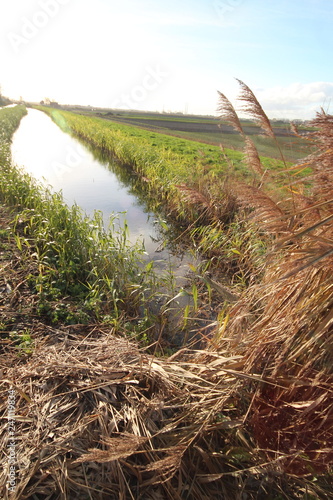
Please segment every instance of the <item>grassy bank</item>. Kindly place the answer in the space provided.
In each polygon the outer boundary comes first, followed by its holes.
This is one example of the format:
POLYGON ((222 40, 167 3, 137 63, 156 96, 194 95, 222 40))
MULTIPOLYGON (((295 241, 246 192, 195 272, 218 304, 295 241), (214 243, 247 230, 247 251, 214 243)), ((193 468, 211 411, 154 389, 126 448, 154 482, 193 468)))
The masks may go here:
MULTIPOLYGON (((13 134, 17 128, 19 124, 21 119, 27 112, 25 106, 16 106, 13 108, 6 108, 0 109, 1 113, 0 114, 0 139, 2 148, 5 148, 10 141, 13 134)), ((5 158, 1 157, 2 162, 5 158)))
MULTIPOLYGON (((188 204, 184 206, 182 192, 179 188, 184 182, 189 188, 200 190, 203 185, 208 186, 207 190, 210 194, 210 199, 218 202, 223 194, 221 190, 221 184, 226 177, 226 173, 231 165, 233 173, 238 174, 245 178, 251 174, 244 165, 244 154, 238 151, 228 150, 226 159, 220 148, 193 141, 183 140, 163 134, 151 132, 135 127, 97 118, 91 118, 64 111, 45 108, 40 108, 51 116, 54 121, 66 132, 70 132, 103 151, 114 155, 123 163, 129 165, 146 180, 150 189, 176 209, 179 214, 186 210, 186 217, 192 214, 192 219, 196 215, 194 211, 190 212, 188 204)), ((262 157, 263 169, 279 172, 283 165, 280 161, 262 157)))
POLYGON ((13 208, 15 238, 18 247, 25 259, 34 259, 38 264, 38 272, 30 277, 31 286, 38 292, 39 300, 38 311, 47 315, 52 323, 60 320, 75 323, 93 320, 118 321, 124 313, 130 318, 136 318, 143 299, 151 294, 154 281, 150 276, 148 268, 142 263, 143 248, 129 246, 125 230, 104 231, 101 213, 96 213, 93 219, 84 216, 79 206, 68 207, 64 202, 61 195, 53 193, 48 189, 40 185, 21 169, 11 164, 10 155, 10 138, 21 118, 26 112, 25 108, 18 107, 1 111, 0 116, 3 131, 0 184, 1 202, 13 208))
POLYGON ((260 157, 260 168, 256 170, 251 167, 248 153, 231 150, 223 150, 219 147, 184 140, 157 133, 149 132, 139 128, 96 118, 92 118, 46 107, 40 108, 51 116, 54 121, 65 131, 71 133, 102 151, 106 155, 114 155, 121 163, 129 166, 138 174, 148 198, 154 200, 154 209, 159 209, 176 221, 185 232, 182 237, 192 241, 201 254, 207 256, 212 264, 216 264, 214 272, 219 268, 221 274, 229 274, 234 284, 242 288, 247 281, 256 274, 260 274, 263 263, 262 257, 267 244, 267 236, 260 235, 256 227, 243 222, 243 214, 239 214, 239 209, 234 192, 234 185, 251 184, 259 184, 263 175, 267 181, 265 186, 276 200, 289 182, 285 170, 289 164, 282 158, 278 160, 270 158, 260 157), (245 238, 240 236, 241 233, 247 234, 245 238))

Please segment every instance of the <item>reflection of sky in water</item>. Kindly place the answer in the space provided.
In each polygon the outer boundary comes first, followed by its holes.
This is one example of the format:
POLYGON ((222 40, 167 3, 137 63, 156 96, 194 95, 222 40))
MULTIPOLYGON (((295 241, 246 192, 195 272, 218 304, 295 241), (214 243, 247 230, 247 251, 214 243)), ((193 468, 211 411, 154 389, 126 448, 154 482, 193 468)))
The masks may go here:
POLYGON ((131 241, 135 242, 138 237, 142 237, 145 242, 146 249, 150 254, 159 246, 151 240, 150 235, 156 236, 152 222, 148 220, 148 214, 143 212, 134 195, 129 193, 129 188, 125 187, 117 178, 115 174, 102 165, 87 149, 69 135, 61 131, 57 125, 46 115, 39 111, 30 109, 27 116, 22 119, 20 126, 13 138, 12 155, 14 163, 24 166, 27 171, 37 179, 43 179, 57 191, 62 190, 65 201, 70 204, 75 201, 88 215, 92 215, 95 209, 103 212, 105 225, 108 225, 109 215, 113 212, 127 212, 126 215, 120 215, 121 221, 125 216, 128 223, 131 241))

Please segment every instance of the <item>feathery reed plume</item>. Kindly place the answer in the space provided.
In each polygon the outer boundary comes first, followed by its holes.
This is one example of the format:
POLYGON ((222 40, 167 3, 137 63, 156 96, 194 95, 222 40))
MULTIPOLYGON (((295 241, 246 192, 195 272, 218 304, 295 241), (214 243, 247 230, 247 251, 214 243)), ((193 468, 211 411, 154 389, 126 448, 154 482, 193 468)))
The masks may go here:
MULTIPOLYGON (((287 164, 283 153, 276 136, 273 130, 271 123, 259 102, 256 97, 252 91, 245 83, 238 79, 236 79, 241 86, 242 92, 239 98, 242 101, 246 103, 242 110, 250 114, 254 121, 258 123, 263 131, 270 137, 274 140, 276 147, 280 154, 282 160, 286 168, 287 164)), ((294 208, 295 209, 294 191, 291 177, 289 174, 289 190, 291 193, 292 200, 294 208)))
POLYGON ((252 140, 247 136, 245 139, 245 161, 248 167, 255 173, 261 176, 264 174, 264 170, 261 161, 256 147, 252 140))
POLYGON ((312 134, 319 147, 319 154, 312 155, 311 158, 312 167, 314 172, 314 196, 321 201, 332 199, 333 173, 333 115, 328 115, 322 110, 311 123, 311 124, 318 129, 312 134))
POLYGON ((215 199, 210 194, 208 191, 202 192, 200 188, 195 188, 190 187, 185 184, 181 184, 175 186, 179 191, 183 200, 194 208, 199 215, 200 220, 210 220, 210 221, 218 219, 221 211, 221 208, 215 199))
POLYGON ((288 232, 288 224, 286 220, 284 212, 279 207, 272 198, 265 194, 261 189, 239 182, 235 186, 235 193, 238 199, 241 200, 244 207, 250 207, 254 210, 251 215, 251 219, 262 224, 265 229, 271 232, 282 234, 288 232))
POLYGON ((240 100, 245 102, 246 104, 243 108, 245 112, 250 114, 250 115, 261 127, 264 132, 269 136, 275 139, 275 135, 270 122, 262 107, 258 101, 256 97, 252 91, 242 80, 236 79, 241 86, 242 92, 239 98, 240 100))
MULTIPOLYGON (((306 139, 313 142, 317 149, 315 152, 310 154, 302 160, 302 162, 285 170, 290 172, 297 169, 300 171, 306 168, 311 168, 312 172, 307 177, 303 177, 302 182, 309 182, 313 185, 310 203, 315 208, 318 204, 325 205, 325 210, 329 209, 332 202, 333 168, 333 116, 327 114, 322 110, 317 115, 315 119, 311 121, 311 125, 317 129, 313 132, 309 133, 306 139)), ((293 128, 294 133, 298 133, 297 129, 293 128)), ((300 135, 298 136, 304 138, 304 136, 300 135)))
POLYGON ((219 97, 218 106, 218 110, 220 119, 226 121, 238 132, 244 137, 244 132, 237 114, 233 106, 226 96, 218 90, 219 97))
POLYGON ((229 222, 233 217, 237 208, 237 204, 235 196, 229 189, 227 181, 225 181, 223 191, 224 196, 220 197, 218 194, 211 193, 209 189, 200 190, 200 188, 189 187, 185 184, 181 184, 175 186, 179 191, 184 202, 191 206, 191 204, 199 215, 198 219, 191 225, 193 226, 200 219, 201 221, 220 222, 229 222))
POLYGON ((314 132, 313 135, 318 142, 324 150, 326 149, 333 148, 333 115, 328 114, 321 108, 321 112, 317 112, 316 117, 311 123, 312 126, 318 127, 318 131, 314 132))
POLYGON ((294 122, 291 122, 290 125, 290 129, 291 131, 294 135, 299 137, 300 136, 297 126, 294 122))
POLYGON ((211 208, 211 202, 202 192, 197 189, 189 187, 185 184, 181 184, 175 186, 181 193, 183 197, 186 201, 200 209, 205 210, 211 208))

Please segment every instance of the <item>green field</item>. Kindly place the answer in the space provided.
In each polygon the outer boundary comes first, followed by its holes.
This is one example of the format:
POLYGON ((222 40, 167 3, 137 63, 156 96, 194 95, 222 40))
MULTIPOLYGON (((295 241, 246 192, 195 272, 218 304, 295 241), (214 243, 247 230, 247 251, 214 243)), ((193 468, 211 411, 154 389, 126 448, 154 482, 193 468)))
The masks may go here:
MULTIPOLYGON (((160 177, 161 182, 175 184, 179 182, 190 181, 188 173, 191 172, 191 178, 195 183, 201 175, 209 170, 211 175, 223 175, 226 170, 227 163, 219 145, 214 145, 192 140, 177 137, 112 120, 92 117, 85 117, 75 114, 48 108, 39 108, 51 115, 55 122, 66 130, 66 127, 75 134, 102 149, 108 149, 123 161, 132 165, 146 175, 154 177, 154 168, 162 168, 164 172, 160 177)), ((248 172, 244 164, 244 153, 235 149, 227 149, 225 153, 232 164, 235 172, 239 172, 246 176, 248 172)), ((265 168, 278 171, 284 167, 281 158, 262 157, 262 161, 265 168)), ((267 138, 259 138, 258 141, 265 142, 267 138)), ((275 146, 275 156, 279 155, 275 146)), ((239 137, 235 134, 235 140, 239 137)))
MULTIPOLYGON (((244 143, 241 137, 225 122, 221 122, 218 118, 210 117, 148 113, 102 110, 104 111, 94 111, 85 109, 78 111, 89 116, 102 117, 106 119, 135 126, 160 133, 217 146, 223 145, 224 147, 240 151, 244 150, 244 143)), ((284 122, 276 121, 273 125, 277 138, 286 160, 294 162, 311 153, 312 149, 308 142, 304 139, 294 136, 290 130, 290 124, 284 122)), ((272 140, 262 134, 260 127, 249 120, 241 120, 245 132, 250 135, 261 155, 274 158, 279 158, 276 150, 276 146, 272 140)), ((311 127, 301 127, 302 132, 309 132, 311 127)), ((74 108, 73 111, 79 112, 74 108)))

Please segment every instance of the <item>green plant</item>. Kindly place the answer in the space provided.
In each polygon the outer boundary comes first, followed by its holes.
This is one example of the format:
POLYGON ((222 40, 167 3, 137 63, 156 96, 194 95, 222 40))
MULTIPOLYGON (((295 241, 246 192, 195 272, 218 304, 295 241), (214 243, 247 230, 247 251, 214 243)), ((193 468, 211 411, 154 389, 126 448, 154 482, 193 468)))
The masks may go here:
POLYGON ((26 329, 22 331, 15 331, 15 330, 10 333, 9 338, 15 343, 18 353, 19 356, 24 355, 28 355, 32 354, 34 346, 34 343, 32 338, 30 329, 26 329))

